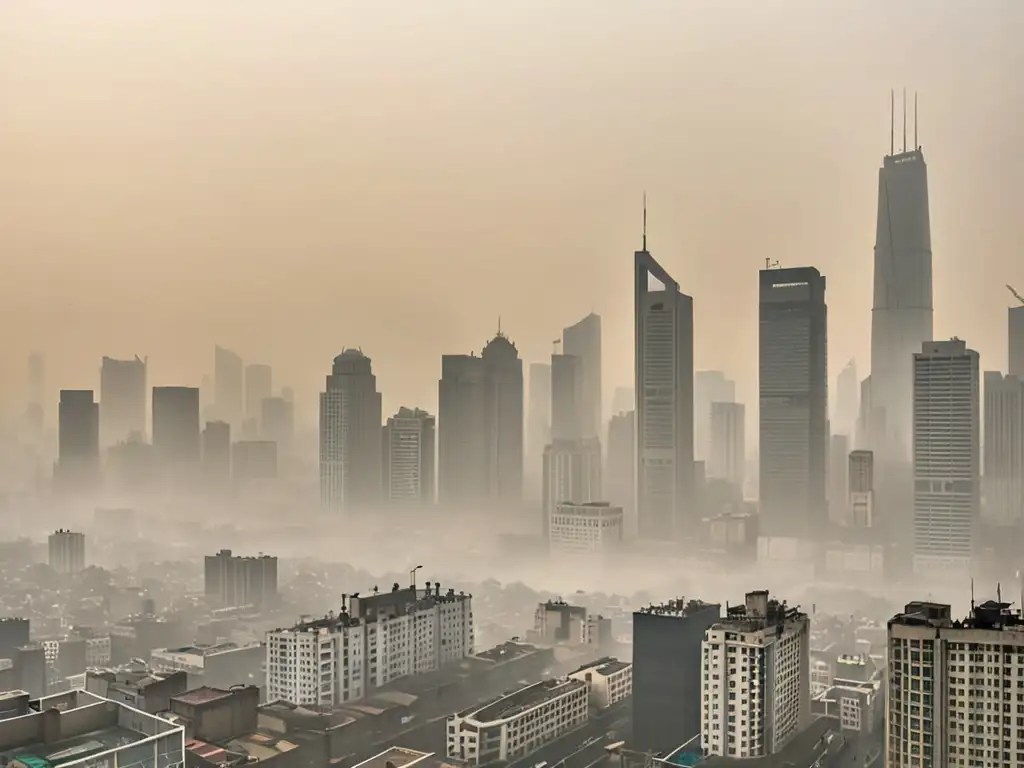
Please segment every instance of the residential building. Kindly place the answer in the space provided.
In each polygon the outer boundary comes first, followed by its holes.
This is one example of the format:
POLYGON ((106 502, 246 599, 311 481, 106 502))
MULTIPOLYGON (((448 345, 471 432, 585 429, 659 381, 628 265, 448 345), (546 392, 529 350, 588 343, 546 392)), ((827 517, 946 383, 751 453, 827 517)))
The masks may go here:
POLYGON ((53 570, 62 575, 76 574, 85 569, 85 534, 64 529, 59 529, 48 537, 49 565, 53 570))
POLYGON ((579 361, 581 380, 580 425, 580 438, 599 438, 603 424, 602 371, 602 327, 601 316, 591 313, 577 323, 563 329, 562 350, 565 355, 574 357, 579 361))
POLYGON ((1012 375, 1004 375, 997 371, 986 371, 984 375, 984 503, 981 510, 982 519, 994 526, 1003 527, 1014 526, 1024 521, 1024 380, 1012 375))
POLYGON ((746 460, 745 431, 745 407, 742 403, 728 402, 711 402, 710 407, 710 450, 707 463, 707 478, 727 481, 742 491, 745 479, 746 460))
POLYGON ((735 403, 735 382, 728 378, 722 371, 707 370, 694 372, 694 460, 708 462, 711 456, 711 446, 713 438, 712 417, 712 407, 714 403, 735 403))
POLYGON ((94 487, 99 481, 100 468, 99 407, 94 401, 93 390, 61 390, 59 406, 58 460, 55 469, 55 480, 60 487, 69 490, 80 490, 94 487))
POLYGON ((223 549, 218 554, 205 557, 204 583, 207 602, 214 607, 246 606, 267 607, 276 603, 278 591, 278 558, 260 553, 257 557, 234 556, 230 549, 223 549))
POLYGON ((811 719, 810 696, 810 640, 808 615, 770 597, 767 590, 747 593, 743 605, 728 608, 724 618, 707 629, 702 646, 703 671, 701 681, 703 704, 701 717, 702 747, 706 755, 741 758, 762 758, 780 753, 791 740, 807 728, 811 719))
POLYGON ((872 451, 866 450, 856 450, 849 453, 848 477, 849 487, 848 499, 849 503, 849 519, 851 526, 859 528, 870 528, 876 525, 874 502, 874 456, 872 451))
POLYGON ((633 740, 635 749, 642 752, 667 752, 701 734, 702 695, 701 690, 702 647, 705 631, 720 620, 721 605, 680 598, 643 608, 633 614, 633 740))
POLYGON ((370 358, 357 349, 347 349, 333 360, 332 372, 326 379, 325 391, 320 394, 320 480, 321 504, 325 509, 348 512, 379 502, 382 496, 381 401, 370 358))
POLYGON ((203 686, 228 689, 237 685, 263 685, 262 668, 266 659, 265 645, 257 642, 240 645, 232 642, 209 645, 199 644, 172 648, 154 649, 149 657, 152 670, 162 673, 183 671, 189 676, 189 689, 203 686))
POLYGON ((760 402, 759 477, 761 537, 791 539, 814 539, 822 534, 827 518, 826 487, 827 431, 827 308, 825 299, 826 281, 815 267, 767 268, 760 271, 759 392, 760 402))
POLYGON ((385 501, 390 504, 419 507, 433 505, 435 498, 435 418, 422 409, 413 409, 402 407, 395 415, 389 418, 383 429, 383 469, 385 501))
POLYGON ((330 707, 367 696, 375 689, 399 678, 437 670, 472 654, 474 638, 471 596, 450 590, 442 594, 440 584, 429 584, 401 589, 396 583, 390 592, 361 597, 358 592, 346 597, 340 612, 317 620, 300 622, 291 628, 268 632, 266 668, 268 700, 278 699, 302 706, 330 707), (309 658, 320 659, 316 665, 309 665, 309 658))
POLYGON ((979 355, 958 338, 950 341, 926 342, 913 357, 913 387, 914 567, 916 571, 966 569, 971 561, 980 503, 980 430, 979 355))
POLYGON ((272 397, 273 391, 272 383, 273 383, 272 367, 264 364, 249 364, 244 367, 245 391, 245 418, 259 420, 262 415, 262 401, 272 397))
POLYGON ((569 675, 571 679, 580 680, 587 683, 591 709, 597 711, 605 710, 629 698, 632 694, 632 663, 620 661, 616 659, 606 657, 585 665, 569 675))
POLYGON ((548 541, 550 552, 554 554, 611 555, 621 553, 623 540, 623 510, 606 502, 558 502, 550 518, 548 541))
POLYGON ((130 360, 120 360, 103 356, 100 371, 100 430, 101 444, 106 448, 133 438, 143 440, 146 434, 147 396, 147 361, 136 356, 130 360))
POLYGON ((556 678, 533 683, 491 702, 476 706, 447 718, 447 753, 449 758, 459 760, 462 765, 481 766, 499 762, 510 764, 522 759, 546 744, 584 724, 589 718, 587 682, 572 678, 556 678))

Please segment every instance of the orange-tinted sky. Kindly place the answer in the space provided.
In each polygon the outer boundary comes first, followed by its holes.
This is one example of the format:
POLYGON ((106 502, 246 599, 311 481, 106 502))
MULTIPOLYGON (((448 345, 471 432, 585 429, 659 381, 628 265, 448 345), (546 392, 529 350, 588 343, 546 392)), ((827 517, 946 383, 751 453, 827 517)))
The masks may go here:
POLYGON ((1005 366, 1005 283, 1024 285, 1024 4, 1016 0, 488 0, 253 0, 211 3, 206 0, 22 0, 0 4, 0 324, 8 401, 24 400, 24 358, 33 347, 46 351, 52 388, 96 385, 99 356, 150 355, 152 384, 197 383, 211 367, 214 341, 234 348, 248 360, 272 363, 310 411, 334 353, 358 344, 372 357, 388 412, 403 404, 435 408, 440 353, 481 349, 498 317, 527 360, 544 359, 560 328, 593 309, 605 317, 606 392, 632 381, 631 253, 639 244, 641 193, 649 192, 649 248, 695 298, 697 367, 723 369, 739 380, 739 398, 753 404, 756 390, 756 272, 767 256, 788 265, 815 264, 828 278, 832 375, 853 355, 867 374, 877 166, 888 147, 890 87, 920 91, 920 137, 930 169, 937 335, 965 337, 989 368, 1005 366))

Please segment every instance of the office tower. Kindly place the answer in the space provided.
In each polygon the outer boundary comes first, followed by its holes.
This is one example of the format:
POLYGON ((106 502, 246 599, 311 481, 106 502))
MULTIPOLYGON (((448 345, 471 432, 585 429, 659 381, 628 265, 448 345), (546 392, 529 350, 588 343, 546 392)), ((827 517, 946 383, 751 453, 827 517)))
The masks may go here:
POLYGON ((219 421, 207 421, 202 434, 202 457, 204 478, 210 487, 226 487, 231 477, 231 427, 227 422, 219 421))
POLYGON ((143 440, 146 432, 147 361, 136 356, 130 360, 119 360, 103 356, 100 373, 100 431, 102 446, 109 447, 126 441, 134 435, 143 440))
POLYGON ((281 397, 268 397, 261 400, 260 431, 262 439, 277 442, 280 452, 288 451, 294 435, 294 408, 293 403, 281 397))
POLYGON ((844 367, 837 378, 836 389, 836 400, 832 417, 832 433, 845 435, 849 438, 848 445, 852 446, 855 438, 857 423, 859 416, 861 383, 858 378, 855 360, 851 359, 844 367))
POLYGON ((848 436, 844 434, 834 434, 830 437, 828 459, 828 501, 829 521, 835 525, 845 525, 848 521, 848 466, 850 449, 848 436))
POLYGON ((871 435, 870 444, 878 460, 908 462, 911 452, 912 418, 912 358, 933 335, 932 266, 927 169, 920 146, 907 149, 905 140, 903 151, 897 154, 894 146, 879 171, 876 240, 874 254, 874 298, 872 315, 871 350, 872 408, 881 411, 880 422, 885 432, 871 435))
POLYGON ((543 492, 542 523, 544 535, 548 536, 550 518, 558 504, 565 502, 581 504, 602 501, 602 458, 599 440, 595 438, 568 440, 555 440, 545 448, 543 468, 543 492))
POLYGON ((243 395, 244 385, 243 360, 238 354, 216 345, 214 365, 214 409, 218 420, 227 421, 235 431, 241 429, 244 413, 243 409, 244 403, 243 395))
POLYGON ((643 248, 634 254, 635 379, 637 440, 637 511, 640 538, 669 541, 692 533, 699 527, 700 518, 694 486, 693 299, 680 292, 678 284, 646 250, 646 224, 643 248))
POLYGON ((375 690, 399 678, 431 672, 462 661, 474 653, 474 636, 471 595, 441 591, 440 583, 428 583, 424 586, 400 589, 396 583, 391 591, 362 596, 358 593, 342 597, 345 601, 338 614, 300 623, 291 628, 271 631, 267 636, 266 686, 268 699, 330 710, 341 704, 369 696, 375 690), (416 637, 416 641, 378 643, 378 637, 416 637), (318 665, 309 665, 311 655, 319 660, 318 665))
POLYGON ((711 408, 713 403, 733 403, 735 399, 735 382, 729 379, 721 371, 697 371, 694 375, 694 456, 696 461, 707 461, 710 455, 711 443, 711 408))
POLYGON ((702 646, 702 689, 701 744, 705 755, 736 758, 762 758, 777 754, 811 722, 810 684, 810 618, 798 609, 770 598, 767 590, 747 593, 744 604, 729 608, 725 617, 706 630, 702 646))
POLYGON ((199 394, 198 387, 153 387, 152 398, 153 445, 155 460, 160 471, 187 475, 198 468, 201 457, 199 394))
POLYGON ((347 349, 334 359, 331 374, 326 377, 325 391, 320 394, 320 475, 321 503, 324 508, 337 511, 357 511, 378 503, 382 497, 381 398, 372 369, 371 359, 357 349, 347 349))
POLYGON ((826 280, 815 267, 781 269, 771 268, 760 271, 759 352, 759 398, 760 516, 763 536, 808 539, 821 535, 826 516, 827 396, 827 308, 825 298, 826 280))
POLYGON ((888 622, 887 678, 884 763, 887 768, 910 768, 916 766, 975 766, 1016 768, 1024 763, 1024 724, 1021 720, 1019 693, 1014 681, 1024 676, 1024 628, 1019 611, 1012 611, 1008 602, 989 600, 973 607, 966 620, 953 622, 950 605, 928 602, 912 602, 888 622))
POLYGON ((711 479, 727 480, 742 491, 745 478, 745 407, 742 403, 726 402, 712 402, 710 412, 710 453, 707 464, 707 476, 711 479))
POLYGON ((272 366, 261 364, 251 364, 244 367, 245 388, 245 418, 258 421, 261 416, 262 404, 263 400, 272 396, 272 366))
POLYGON ((961 339, 947 341, 928 341, 913 357, 913 406, 914 570, 957 566, 966 567, 970 563, 980 498, 979 401, 979 357, 961 339))
POLYGON ((656 752, 667 753, 701 733, 702 694, 701 689, 702 645, 706 630, 720 620, 721 605, 699 601, 678 599, 640 609, 633 614, 633 748, 639 752, 656 752))
POLYGON ((264 440, 241 440, 232 445, 231 472, 232 479, 236 485, 244 484, 250 481, 269 480, 277 478, 278 474, 278 451, 276 442, 264 440))
POLYGON ((548 542, 550 553, 556 555, 615 555, 621 552, 624 538, 623 529, 623 510, 606 502, 595 501, 586 503, 560 502, 556 505, 549 519, 548 542))
POLYGON ((1011 307, 1008 310, 1008 372, 1024 382, 1024 305, 1011 307))
POLYGON ((848 518, 852 526, 860 528, 870 528, 875 526, 874 491, 874 457, 872 452, 867 450, 856 450, 849 453, 848 474, 848 505, 849 509, 848 518))
POLYGON ((51 568, 59 574, 63 575, 79 573, 85 569, 85 538, 84 534, 64 529, 59 529, 48 537, 48 561, 51 568))
POLYGON ((599 437, 603 424, 602 377, 602 323, 599 315, 591 313, 575 324, 563 329, 563 354, 575 357, 580 361, 581 387, 581 437, 599 437))
POLYGON ((439 501, 446 506, 475 506, 484 501, 499 507, 515 507, 521 502, 523 486, 523 388, 522 363, 514 344, 500 331, 485 347, 480 358, 473 355, 443 355, 439 394, 438 454, 439 464, 439 501))
POLYGON ((635 412, 631 410, 615 415, 609 420, 608 431, 607 469, 605 473, 605 497, 613 504, 623 508, 625 532, 627 536, 637 536, 637 524, 635 506, 635 463, 636 459, 635 440, 635 412))
POLYGON ((61 390, 58 415, 59 421, 58 429, 59 435, 58 460, 55 470, 55 478, 61 487, 68 489, 92 487, 99 480, 100 466, 99 433, 99 406, 94 401, 93 390, 61 390))
POLYGON ((986 371, 984 375, 984 504, 981 511, 984 521, 997 526, 1012 526, 1024 521, 1024 381, 1013 375, 1005 376, 997 371, 986 371))
POLYGON ((545 446, 551 441, 551 410, 552 372, 550 363, 530 363, 529 368, 527 426, 527 475, 536 478, 541 466, 541 462, 545 446))
POLYGON ((278 590, 278 558, 260 553, 257 557, 234 556, 230 549, 222 549, 218 554, 205 557, 204 581, 205 593, 208 604, 215 608, 252 605, 259 607, 266 607, 276 602, 278 590))
POLYGON ((551 358, 551 432, 552 440, 557 441, 577 440, 584 436, 583 422, 584 418, 583 398, 584 394, 583 359, 577 356, 565 354, 553 354, 551 358))
POLYGON ((435 418, 424 410, 401 407, 395 415, 389 418, 383 429, 383 472, 385 501, 391 504, 413 506, 427 506, 434 503, 435 471, 435 418))
POLYGON ((616 387, 612 400, 612 413, 616 414, 635 410, 636 404, 635 391, 630 387, 616 387))

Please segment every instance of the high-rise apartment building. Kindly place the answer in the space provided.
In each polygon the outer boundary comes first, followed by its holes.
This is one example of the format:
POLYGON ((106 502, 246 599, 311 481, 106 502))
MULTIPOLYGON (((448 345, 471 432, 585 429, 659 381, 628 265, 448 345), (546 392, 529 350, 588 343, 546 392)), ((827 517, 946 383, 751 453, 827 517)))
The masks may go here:
POLYGON ((911 453, 912 419, 912 356, 921 350, 922 344, 933 339, 932 260, 927 168, 920 146, 908 150, 904 145, 903 152, 887 155, 879 172, 876 237, 874 253, 874 293, 871 336, 871 407, 877 413, 873 426, 884 433, 870 435, 868 447, 873 449, 877 460, 908 462, 911 453))
POLYGON ((551 358, 551 437, 553 441, 568 441, 582 439, 584 431, 583 423, 584 417, 583 398, 584 394, 583 359, 577 356, 565 354, 553 354, 551 358))
POLYGON ((640 538, 669 541, 696 531, 700 522, 694 474, 694 435, 693 298, 680 292, 679 285, 647 251, 645 231, 643 248, 634 254, 635 388, 636 396, 637 454, 636 469, 638 526, 640 538))
POLYGON ((413 409, 402 407, 395 415, 389 418, 383 429, 383 472, 385 501, 390 504, 414 506, 428 506, 435 502, 435 418, 422 409, 413 409))
POLYGON ((64 529, 59 529, 48 537, 48 561, 51 568, 59 574, 63 575, 79 573, 85 569, 85 534, 64 529))
POLYGON ((136 356, 130 360, 120 360, 103 356, 100 371, 100 426, 101 444, 107 448, 134 437, 141 440, 146 436, 147 390, 147 361, 136 356))
POLYGON ((596 437, 587 439, 565 440, 555 440, 545 448, 542 486, 543 490, 542 523, 545 536, 549 533, 549 521, 558 504, 565 502, 578 504, 602 501, 602 459, 600 443, 596 437))
POLYGON ((378 503, 382 495, 382 451, 381 446, 382 406, 370 358, 357 349, 348 349, 334 359, 331 373, 326 379, 325 391, 320 394, 320 476, 321 504, 325 509, 349 511, 378 503))
POLYGON ((745 407, 742 403, 728 402, 711 402, 710 435, 710 453, 708 457, 706 474, 709 479, 725 480, 742 490, 745 478, 746 452, 745 441, 745 407))
POLYGON ((862 528, 870 528, 876 525, 874 501, 874 456, 872 451, 866 450, 856 450, 849 453, 848 466, 848 520, 851 526, 862 528))
POLYGON ((828 487, 828 506, 830 522, 836 525, 845 525, 848 521, 848 467, 850 448, 848 435, 842 434, 832 434, 829 442, 828 487))
POLYGON ((482 502, 499 507, 515 507, 521 503, 523 490, 523 385, 522 362, 514 345, 501 331, 485 346, 480 358, 473 355, 442 355, 442 374, 439 385, 438 451, 439 467, 439 501, 447 507, 474 507, 482 502))
POLYGON ((202 459, 204 480, 209 487, 224 489, 231 480, 231 426, 227 422, 219 421, 208 421, 202 433, 202 459))
POLYGON ((231 550, 223 549, 218 554, 205 557, 204 581, 206 599, 211 607, 218 608, 250 605, 263 608, 273 605, 277 601, 278 587, 278 558, 262 554, 255 557, 234 556, 231 550))
POLYGON ((602 375, 602 324, 600 315, 590 313, 577 323, 563 329, 563 353, 575 357, 580 361, 581 389, 581 437, 588 438, 599 437, 603 424, 602 375))
POLYGON ((1011 611, 1009 603, 990 600, 972 608, 971 614, 963 621, 952 621, 951 605, 928 602, 913 602, 888 622, 887 677, 884 762, 887 768, 908 768, 922 766, 983 766, 987 768, 1017 768, 1024 765, 1024 722, 1021 718, 1019 687, 1014 684, 1024 678, 1024 624, 1019 611, 1011 611))
POLYGON ((914 570, 943 569, 949 567, 967 568, 973 555, 973 544, 980 503, 980 447, 979 356, 961 340, 929 341, 913 357, 913 502, 914 570))
POLYGON ((667 753, 701 733, 702 695, 701 688, 702 645, 706 630, 720 620, 722 606, 697 600, 674 599, 662 604, 645 607, 633 614, 633 740, 636 751, 667 753))
POLYGON ((1008 373, 1024 381, 1024 305, 1011 307, 1008 310, 1008 373))
POLYGON ((1004 375, 997 371, 986 371, 984 375, 984 501, 981 511, 982 518, 988 523, 1000 527, 1017 525, 1024 520, 1024 381, 1013 375, 1004 375))
POLYGON ((768 537, 813 538, 821 534, 827 514, 826 494, 827 420, 827 331, 826 280, 814 267, 760 270, 759 349, 759 462, 760 514, 762 535, 768 537))
POLYGON ((635 505, 635 465, 637 453, 635 447, 635 412, 630 410, 613 415, 609 422, 608 431, 607 465, 604 480, 604 496, 613 504, 622 507, 624 514, 624 531, 627 536, 637 536, 637 525, 635 505))
POLYGON ((236 432, 241 430, 244 413, 244 372, 242 358, 234 352, 216 345, 214 359, 214 411, 217 419, 229 423, 236 432))
POLYGON ((94 401, 93 390, 61 390, 58 417, 58 460, 55 469, 55 479, 60 487, 67 489, 80 489, 92 487, 98 482, 100 470, 99 426, 99 406, 94 401))
POLYGON ((810 648, 809 617, 800 610, 770 598, 767 590, 747 593, 744 604, 729 608, 726 617, 707 629, 702 644, 702 678, 701 744, 705 755, 738 758, 762 758, 776 754, 807 727, 811 719, 810 692, 810 648))
POLYGON ((199 389, 192 387, 152 387, 152 411, 153 431, 152 442, 155 460, 160 471, 184 478, 198 470, 201 458, 200 418, 199 407, 199 389))
POLYGON ((262 406, 263 400, 272 397, 272 366, 263 364, 249 364, 244 367, 245 391, 245 418, 259 420, 262 414, 262 406))
POLYGON ((318 620, 301 622, 291 628, 269 632, 267 638, 266 686, 268 700, 280 700, 302 706, 331 709, 335 706, 371 695, 374 690, 402 677, 430 672, 460 661, 473 653, 474 637, 471 596, 450 590, 442 594, 440 583, 401 589, 395 584, 392 591, 363 596, 357 593, 347 596, 340 612, 318 620), (317 659, 317 664, 308 664, 310 658, 317 659))
POLYGON ((712 437, 711 422, 712 403, 733 403, 735 399, 735 382, 728 378, 722 371, 706 370, 694 372, 694 456, 696 461, 709 461, 712 437))

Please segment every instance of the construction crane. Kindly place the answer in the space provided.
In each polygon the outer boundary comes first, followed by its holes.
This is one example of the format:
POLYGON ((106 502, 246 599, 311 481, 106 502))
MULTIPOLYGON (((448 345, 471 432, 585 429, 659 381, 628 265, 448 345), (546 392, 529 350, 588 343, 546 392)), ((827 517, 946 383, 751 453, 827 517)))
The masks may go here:
POLYGON ((1011 286, 1007 283, 1006 287, 1017 300, 1024 306, 1024 297, 1019 293, 1011 286))
POLYGON ((779 260, 772 261, 770 257, 765 257, 765 269, 780 268, 781 266, 779 260))

